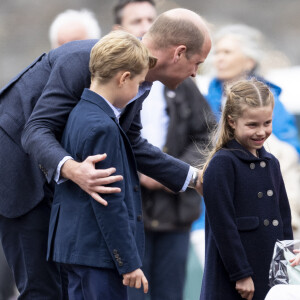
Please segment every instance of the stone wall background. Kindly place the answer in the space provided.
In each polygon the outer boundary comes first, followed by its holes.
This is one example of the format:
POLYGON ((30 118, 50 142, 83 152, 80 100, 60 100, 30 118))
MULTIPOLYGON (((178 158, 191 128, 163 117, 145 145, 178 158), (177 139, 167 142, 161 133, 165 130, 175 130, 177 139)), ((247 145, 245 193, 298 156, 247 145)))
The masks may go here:
MULTIPOLYGON (((74 9, 87 8, 95 12, 102 29, 102 34, 109 32, 112 25, 112 8, 117 1, 112 0, 0 0, 0 88, 41 53, 49 51, 48 28, 55 16, 64 10, 70 8, 74 9)), ((300 65, 300 0, 201 0, 180 0, 174 1, 156 0, 159 13, 167 9, 177 7, 183 7, 191 9, 201 14, 216 27, 224 24, 242 22, 260 29, 266 36, 274 48, 284 54, 282 64, 300 65)), ((271 58, 271 63, 276 67, 281 63, 271 58)))

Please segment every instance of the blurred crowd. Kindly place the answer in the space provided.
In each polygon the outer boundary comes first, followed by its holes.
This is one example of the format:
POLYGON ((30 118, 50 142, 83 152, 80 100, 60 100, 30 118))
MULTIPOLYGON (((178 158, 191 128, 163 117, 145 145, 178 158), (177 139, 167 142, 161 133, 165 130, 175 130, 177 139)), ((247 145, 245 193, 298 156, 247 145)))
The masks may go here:
MULTIPOLYGON (((300 96, 295 82, 293 86, 287 84, 289 73, 285 73, 284 77, 280 77, 280 70, 262 70, 263 61, 268 55, 265 45, 267 39, 258 28, 253 28, 245 24, 225 24, 219 28, 212 28, 213 47, 208 59, 195 79, 187 79, 175 90, 169 89, 159 82, 155 82, 150 94, 144 103, 141 116, 143 127, 142 134, 147 140, 167 153, 196 166, 200 164, 211 131, 219 120, 226 96, 227 89, 238 80, 255 77, 264 82, 269 86, 275 97, 275 103, 273 123, 273 133, 266 143, 267 150, 276 156, 279 160, 291 207, 294 238, 300 240, 300 169, 299 160, 300 146, 298 121, 299 123, 300 110, 292 109, 299 106, 296 95, 300 96), (291 88, 295 93, 285 91, 291 88)), ((142 299, 162 300, 171 299, 197 300, 199 296, 204 262, 204 225, 205 207, 200 195, 194 189, 178 195, 167 190, 163 185, 140 173, 142 189, 143 211, 146 235, 146 249, 143 270, 149 280, 150 292, 147 297, 137 290, 129 291, 129 300, 142 299)), ((49 41, 52 49, 74 40, 98 39, 102 36, 97 16, 85 8, 79 11, 69 10, 60 13, 49 26, 49 41)), ((157 16, 155 1, 130 1, 120 0, 114 11, 114 25, 112 30, 119 29, 125 30, 140 38, 145 34, 157 16)), ((14 300, 17 294, 12 275, 7 265, 2 251, 0 251, 0 300, 14 300)))

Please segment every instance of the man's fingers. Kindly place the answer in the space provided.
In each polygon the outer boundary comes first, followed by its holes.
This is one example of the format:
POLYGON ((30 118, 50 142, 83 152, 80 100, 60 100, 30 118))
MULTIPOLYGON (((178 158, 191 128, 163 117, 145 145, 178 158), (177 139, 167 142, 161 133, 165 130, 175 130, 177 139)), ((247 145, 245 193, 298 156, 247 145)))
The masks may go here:
POLYGON ((109 205, 108 204, 107 201, 102 198, 98 193, 92 192, 90 195, 92 198, 101 204, 105 206, 109 205))
POLYGON ((105 152, 104 154, 100 154, 91 156, 88 156, 86 159, 87 162, 90 162, 94 164, 98 162, 103 161, 105 158, 106 160, 107 155, 105 152))
POLYGON ((117 187, 111 187, 99 186, 94 188, 94 192, 96 192, 102 194, 121 193, 121 189, 117 187))
POLYGON ((108 175, 110 177, 99 178, 95 176, 95 180, 93 181, 93 185, 95 186, 102 185, 106 185, 120 181, 124 180, 123 179, 123 176, 119 175, 112 176, 108 175))

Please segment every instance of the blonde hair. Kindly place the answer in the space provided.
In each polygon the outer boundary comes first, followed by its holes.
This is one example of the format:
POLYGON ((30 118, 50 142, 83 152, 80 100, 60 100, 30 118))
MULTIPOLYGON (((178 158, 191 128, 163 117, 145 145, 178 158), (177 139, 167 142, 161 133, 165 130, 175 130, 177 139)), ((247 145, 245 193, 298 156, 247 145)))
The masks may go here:
POLYGON ((102 83, 106 82, 116 75, 120 71, 129 71, 132 75, 132 77, 139 74, 147 68, 151 68, 155 66, 157 59, 151 56, 150 55, 148 49, 134 36, 124 31, 117 30, 108 34, 99 40, 91 50, 89 67, 91 74, 91 80, 95 79, 102 83))
POLYGON ((249 80, 242 80, 237 82, 228 89, 227 94, 227 98, 222 114, 219 124, 214 133, 211 141, 212 145, 212 150, 208 153, 206 162, 204 163, 202 176, 202 180, 205 171, 210 161, 216 152, 223 148, 230 140, 234 139, 234 132, 233 128, 229 125, 229 116, 235 121, 242 116, 245 109, 249 108, 256 108, 263 107, 271 105, 274 107, 274 97, 268 86, 262 82, 255 79, 249 80))

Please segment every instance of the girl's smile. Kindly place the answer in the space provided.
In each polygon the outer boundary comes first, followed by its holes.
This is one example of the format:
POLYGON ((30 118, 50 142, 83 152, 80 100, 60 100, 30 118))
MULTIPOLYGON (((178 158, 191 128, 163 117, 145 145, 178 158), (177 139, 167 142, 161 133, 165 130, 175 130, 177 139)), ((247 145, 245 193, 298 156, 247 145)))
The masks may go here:
POLYGON ((234 136, 237 141, 245 148, 254 155, 257 156, 256 150, 262 147, 267 138, 271 135, 272 131, 272 118, 273 108, 272 104, 267 106, 257 107, 253 108, 253 107, 246 106, 241 117, 236 120, 234 120, 229 116, 228 120, 230 125, 234 130, 234 136))

